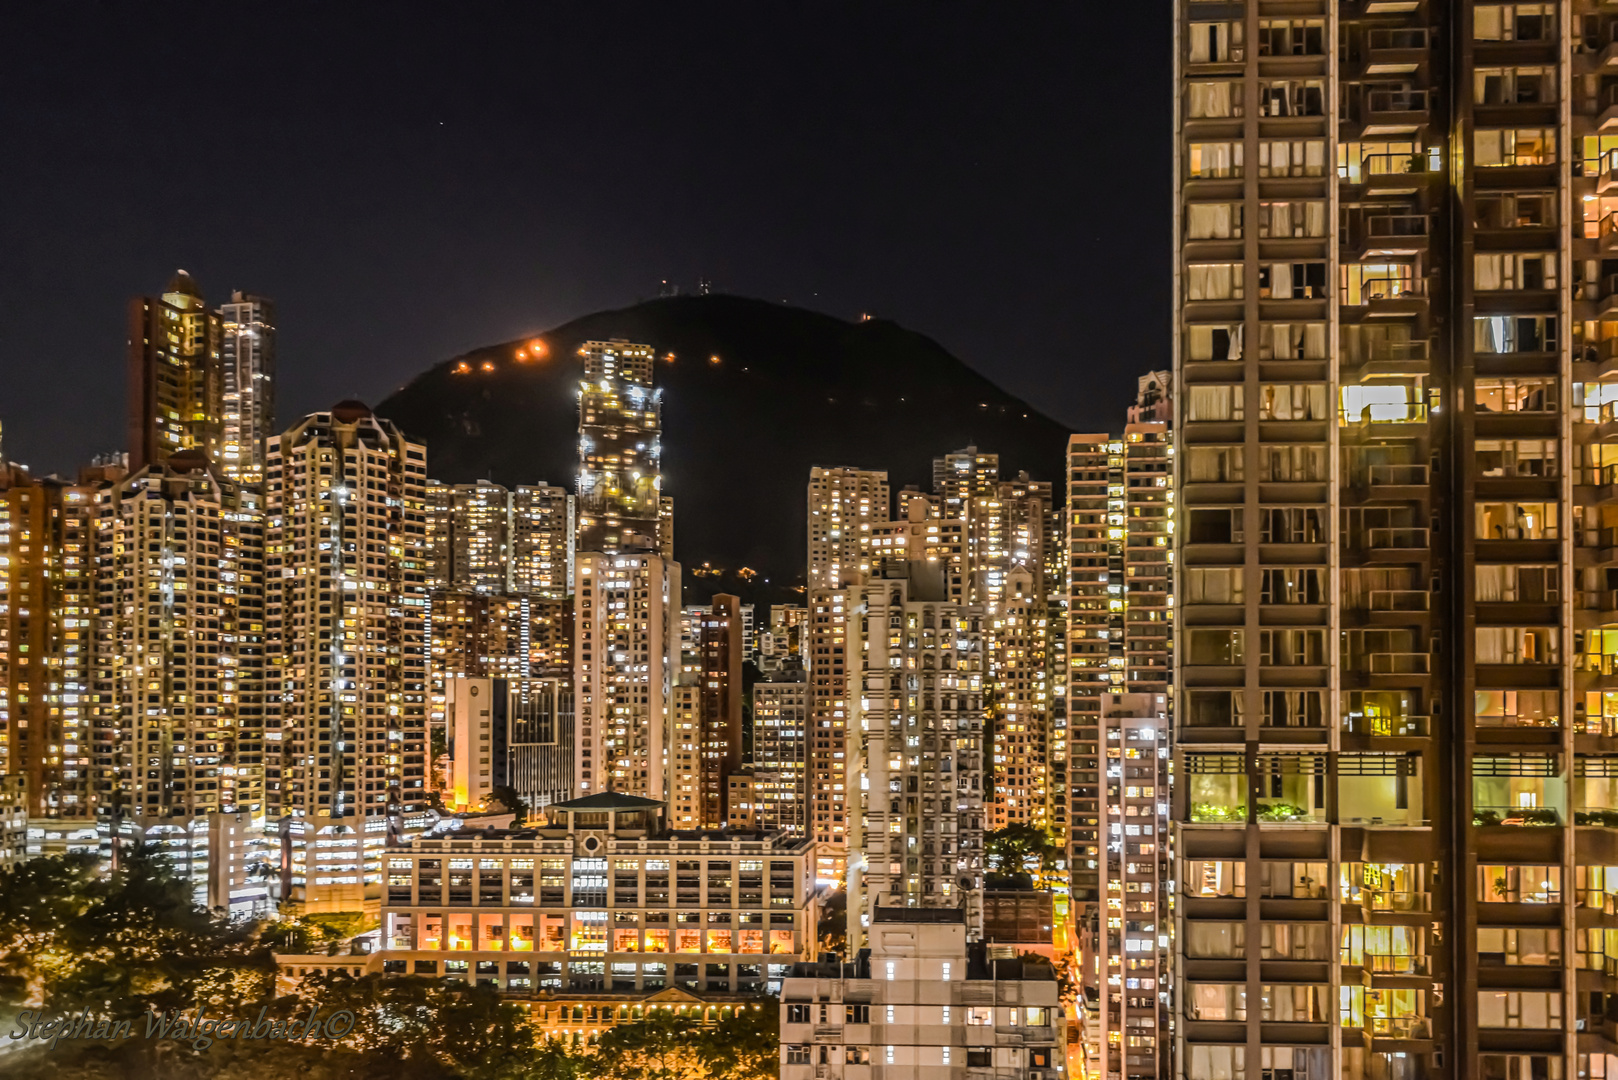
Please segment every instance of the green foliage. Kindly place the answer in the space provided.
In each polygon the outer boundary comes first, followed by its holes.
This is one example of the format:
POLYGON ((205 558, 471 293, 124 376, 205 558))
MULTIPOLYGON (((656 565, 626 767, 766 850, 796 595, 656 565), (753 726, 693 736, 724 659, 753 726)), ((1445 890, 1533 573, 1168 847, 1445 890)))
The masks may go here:
POLYGON ((778 1007, 771 998, 756 1008, 740 1007, 732 1016, 706 1026, 695 1017, 677 1015, 670 1011, 653 1011, 645 1019, 615 1026, 600 1037, 591 1075, 608 1080, 760 1080, 778 1076, 778 1007))
POLYGON ((1015 875, 1028 875, 1029 887, 1049 888, 1059 875, 1065 852, 1048 829, 1037 825, 1017 823, 989 832, 985 838, 985 853, 988 870, 1008 881, 1015 881, 1015 875))
POLYGON ((839 889, 830 895, 820 909, 817 927, 817 945, 820 952, 837 954, 847 961, 847 892, 839 889))
POLYGON ((1220 822, 1243 823, 1247 822, 1247 808, 1245 804, 1226 805, 1203 802, 1193 803, 1191 821, 1196 822, 1220 822))
POLYGON ((1283 802, 1276 803, 1259 803, 1258 820, 1268 822, 1282 822, 1303 821, 1310 820, 1310 812, 1303 807, 1283 802))
POLYGON ((68 1042, 51 1051, 35 1046, 11 1048, 6 1069, 25 1068, 34 1080, 596 1080, 762 1080, 776 1076, 778 1006, 770 998, 712 1026, 664 1011, 605 1032, 597 1052, 539 1038, 520 1007, 505 1003, 494 989, 461 981, 332 972, 308 976, 293 993, 275 997, 272 948, 335 949, 369 926, 357 912, 315 916, 258 927, 228 923, 193 903, 193 888, 145 850, 130 851, 118 872, 102 877, 93 857, 37 859, 0 874, 0 1022, 10 1023, 26 1007, 56 1016, 87 1009, 92 1017, 130 1020, 138 1037, 112 1043, 68 1042), (242 1041, 144 1037, 146 1014, 205 1013, 219 1020, 257 1016, 272 1022, 348 1012, 353 1026, 339 1038, 242 1041))
POLYGON ((525 823, 530 812, 528 805, 518 794, 514 788, 508 785, 500 785, 492 788, 489 794, 484 801, 484 809, 493 812, 498 812, 494 804, 515 815, 513 825, 520 826, 525 823))

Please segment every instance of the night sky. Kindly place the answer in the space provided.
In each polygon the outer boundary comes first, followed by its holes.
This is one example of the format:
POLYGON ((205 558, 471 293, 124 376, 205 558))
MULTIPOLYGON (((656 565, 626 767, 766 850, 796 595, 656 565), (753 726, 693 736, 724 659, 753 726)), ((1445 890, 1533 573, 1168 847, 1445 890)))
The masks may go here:
POLYGON ((281 423, 350 394, 376 401, 436 360, 655 295, 661 280, 789 302, 849 318, 869 310, 928 334, 1000 384, 1070 425, 1118 427, 1137 373, 1169 362, 1170 4, 1076 0, 1006 3, 610 3, 440 6, 434 18, 395 4, 183 5, 54 2, 8 8, 0 49, 0 405, 7 458, 62 471, 122 443, 124 305, 129 295, 160 292, 177 266, 192 272, 214 304, 236 287, 275 298, 280 312, 281 423))

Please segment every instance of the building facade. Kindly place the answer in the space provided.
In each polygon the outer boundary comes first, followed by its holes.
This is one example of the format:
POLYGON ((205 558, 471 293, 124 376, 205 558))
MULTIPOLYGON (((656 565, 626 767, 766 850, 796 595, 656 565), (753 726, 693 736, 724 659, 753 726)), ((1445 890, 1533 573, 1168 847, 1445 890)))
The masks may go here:
POLYGON ((562 598, 571 590, 574 543, 573 501, 563 488, 540 484, 508 488, 485 480, 470 484, 450 485, 433 482, 428 485, 428 543, 431 565, 429 588, 439 590, 562 598))
POLYGON ((983 729, 985 627, 982 608, 946 601, 943 574, 927 567, 887 564, 852 592, 856 605, 850 617, 850 655, 857 657, 848 700, 849 787, 858 791, 857 809, 848 820, 848 938, 851 949, 863 946, 877 909, 885 906, 961 908, 972 941, 981 933, 985 811, 983 729))
POLYGON ((729 818, 728 777, 742 766, 743 754, 743 688, 742 684, 743 626, 739 598, 718 593, 702 616, 699 634, 701 709, 701 762, 699 787, 702 828, 721 828, 729 818))
POLYGON ((136 471, 150 464, 161 464, 170 454, 189 449, 201 450, 210 460, 218 460, 223 444, 224 379, 221 355, 223 323, 218 311, 207 306, 194 279, 179 270, 163 295, 133 298, 128 305, 127 370, 128 400, 126 415, 129 468, 136 471))
POLYGON ((1055 1080, 1066 1075, 1064 1011, 1051 969, 1014 959, 994 960, 984 945, 969 942, 966 922, 959 911, 946 908, 880 908, 870 931, 871 948, 853 963, 805 964, 793 969, 781 992, 781 1080, 972 1080, 981 1076, 1009 1080, 1055 1080))
POLYGON ((887 472, 844 467, 817 467, 812 467, 808 489, 808 583, 810 588, 837 588, 856 583, 868 557, 871 526, 889 521, 890 502, 887 472))
POLYGON ((1590 935, 1608 874, 1608 621, 1605 613, 1609 371, 1607 52, 1615 20, 1602 4, 1364 4, 1293 14, 1179 4, 1177 42, 1177 326, 1175 385, 1181 598, 1175 671, 1181 1066, 1185 1075, 1282 1066, 1342 1077, 1609 1076, 1616 1048, 1595 996, 1608 993, 1606 933, 1590 935))
POLYGON ((269 440, 275 433, 276 359, 276 319, 273 301, 235 290, 229 303, 221 305, 221 443, 218 463, 226 479, 250 487, 260 487, 264 481, 265 455, 269 440))
POLYGON ((765 832, 669 831, 662 803, 619 793, 605 792, 547 807, 545 822, 534 829, 426 835, 388 852, 388 883, 382 918, 383 971, 491 984, 506 997, 553 1010, 561 1004, 588 1006, 604 1028, 619 1005, 630 1006, 673 990, 703 1001, 735 1001, 779 990, 789 968, 813 954, 817 913, 810 840, 765 832))
POLYGON ((811 816, 808 782, 810 705, 810 689, 799 668, 797 681, 757 682, 752 689, 752 754, 750 759, 754 821, 757 827, 807 835, 811 816))
POLYGON ((579 463, 576 549, 581 552, 662 553, 669 558, 672 547, 672 523, 665 542, 661 488, 661 393, 654 388, 655 351, 651 346, 618 340, 586 342, 581 348, 583 371, 580 387, 579 463))
POLYGON ((578 718, 575 778, 580 792, 588 794, 611 790, 666 801, 668 772, 664 741, 679 658, 680 630, 680 566, 654 554, 613 555, 581 551, 577 563, 575 698, 578 718))
POLYGON ((267 627, 276 647, 267 664, 267 690, 281 702, 266 734, 266 794, 271 814, 283 819, 288 848, 283 899, 299 910, 375 910, 380 893, 381 855, 391 817, 426 805, 427 714, 425 449, 358 402, 341 402, 330 411, 312 414, 271 442, 267 480, 267 627))

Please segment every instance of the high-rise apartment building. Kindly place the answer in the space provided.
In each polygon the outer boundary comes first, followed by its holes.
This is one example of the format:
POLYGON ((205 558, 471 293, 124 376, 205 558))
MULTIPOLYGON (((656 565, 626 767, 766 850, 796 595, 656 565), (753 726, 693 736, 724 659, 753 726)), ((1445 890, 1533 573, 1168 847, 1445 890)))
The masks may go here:
POLYGON ((221 305, 221 355, 222 435, 218 462, 226 479, 255 488, 264 481, 264 457, 269 439, 275 434, 274 421, 276 377, 276 321, 273 301, 235 290, 229 303, 221 305))
POLYGON ((851 589, 810 588, 808 596, 806 663, 810 693, 809 769, 810 829, 816 841, 817 875, 822 882, 834 882, 844 875, 848 853, 850 759, 848 749, 851 679, 861 659, 850 629, 855 597, 851 589))
POLYGON ((859 793, 848 817, 848 941, 853 950, 864 946, 876 907, 950 907, 963 909, 970 939, 976 939, 982 930, 983 836, 985 827, 984 726, 985 617, 981 607, 948 601, 941 569, 905 564, 883 564, 861 585, 850 590, 848 727, 849 785, 859 793))
POLYGON ((429 586, 432 590, 466 590, 488 593, 561 597, 570 592, 573 557, 572 500, 564 489, 544 484, 504 487, 485 480, 470 484, 449 485, 432 482, 428 488, 428 543, 431 559, 429 586))
POLYGON ((841 467, 817 467, 812 467, 808 491, 808 582, 810 588, 838 588, 857 582, 869 550, 871 526, 889 521, 890 503, 887 472, 841 467))
POLYGON ((750 760, 752 775, 753 820, 757 828, 806 834, 810 816, 808 779, 809 687, 800 668, 795 681, 784 681, 784 671, 775 681, 755 683, 752 689, 752 752, 750 760))
POLYGON ((127 353, 129 395, 127 412, 128 468, 137 471, 149 464, 163 462, 170 454, 187 449, 200 449, 211 459, 218 459, 223 437, 223 373, 221 359, 222 321, 218 311, 207 306, 195 281, 180 270, 160 297, 136 297, 129 303, 127 353))
POLYGON ((667 802, 666 724, 680 659, 680 566, 654 553, 610 555, 582 550, 577 557, 575 665, 578 754, 574 777, 583 794, 614 790, 667 802))
POLYGON ((1614 13, 1597 2, 1340 5, 1306 13, 1185 3, 1177 36, 1177 555, 1183 582, 1176 659, 1179 1050, 1184 1073, 1283 1067, 1341 1077, 1599 1076, 1612 1073, 1614 1046, 1601 1001, 1610 945, 1589 935, 1612 878, 1607 744, 1614 651, 1608 596, 1610 348, 1610 81, 1614 13))
POLYGON ((98 802, 93 775, 94 625, 99 610, 96 592, 96 495, 121 473, 121 469, 89 470, 76 483, 32 476, 21 465, 0 463, 0 773, 24 777, 27 813, 31 818, 91 819, 98 802))
POLYGON ((976 446, 969 446, 933 459, 933 490, 941 501, 939 512, 945 518, 965 519, 968 500, 974 497, 993 494, 999 479, 999 454, 980 452, 976 446))
POLYGON ((587 342, 579 349, 584 361, 580 386, 577 551, 584 552, 664 553, 665 530, 672 548, 672 522, 664 523, 661 491, 661 394, 653 387, 655 351, 651 346, 617 340, 587 342))
POLYGON ((743 628, 739 599, 733 595, 716 594, 702 617, 699 634, 701 709, 701 763, 700 780, 701 814, 704 828, 720 828, 728 819, 728 777, 742 765, 743 746, 743 688, 742 684, 743 628))
POLYGON ((311 415, 271 441, 267 476, 267 626, 275 647, 267 666, 268 692, 281 703, 266 735, 266 788, 271 813, 284 818, 289 850, 285 900, 303 910, 375 910, 389 815, 425 805, 427 692, 425 449, 359 402, 348 401, 311 415))
POLYGON ((664 743, 668 795, 667 801, 670 827, 682 830, 701 828, 702 715, 702 690, 692 677, 678 682, 672 689, 664 743))
POLYGON ((1085 692, 1071 702, 1074 730, 1083 734, 1087 768, 1073 773, 1073 857, 1083 869, 1084 890, 1075 885, 1073 915, 1080 941, 1081 977, 1095 1008, 1083 1046, 1094 1073, 1130 1078, 1157 1078, 1170 1063, 1168 1000, 1171 980, 1164 888, 1171 879, 1168 803, 1173 506, 1172 445, 1166 423, 1131 423, 1121 437, 1073 435, 1069 442, 1070 557, 1085 564, 1073 574, 1069 603, 1072 649, 1069 678, 1085 692))
POLYGON ((259 493, 222 478, 223 467, 208 462, 201 450, 189 448, 97 492, 94 657, 95 754, 100 811, 153 838, 161 828, 192 829, 211 813, 245 814, 262 822, 266 812, 264 781, 266 707, 265 678, 264 511, 259 493))

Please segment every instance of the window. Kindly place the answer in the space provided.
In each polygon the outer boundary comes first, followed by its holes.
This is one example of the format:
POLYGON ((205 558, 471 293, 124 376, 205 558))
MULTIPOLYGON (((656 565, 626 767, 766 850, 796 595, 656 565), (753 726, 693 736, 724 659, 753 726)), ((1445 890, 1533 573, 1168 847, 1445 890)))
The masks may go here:
POLYGON ((1186 221, 1187 239, 1194 240, 1219 239, 1239 239, 1242 235, 1243 206, 1238 203, 1189 203, 1186 208, 1186 221))
POLYGON ((885 1060, 887 1064, 893 1064, 895 1061, 895 1048, 892 1044, 885 1047, 885 1060))
POLYGON ((1322 262, 1260 264, 1259 270, 1259 294, 1261 299, 1324 299, 1326 295, 1326 264, 1322 262))
POLYGON ((1320 237, 1325 235, 1325 203, 1318 201, 1297 201, 1293 202, 1268 202, 1260 204, 1258 220, 1260 238, 1289 238, 1320 237))
POLYGON ((1325 143, 1320 140, 1264 140, 1259 143, 1258 176, 1263 177, 1316 177, 1325 175, 1325 143))
POLYGON ((886 979, 889 981, 894 981, 896 977, 896 961, 888 961, 885 963, 886 979))
POLYGON ((1193 142, 1188 145, 1187 161, 1188 179, 1211 179, 1240 178, 1243 174, 1243 144, 1239 142, 1193 142))
POLYGON ((850 1024, 868 1024, 870 1020, 870 1006, 866 1004, 852 1004, 846 1006, 846 1022, 850 1024))
POLYGON ((1226 22, 1191 22, 1188 33, 1188 59, 1190 63, 1212 63, 1241 62, 1243 58, 1242 48, 1244 24, 1240 21, 1226 22))
POLYGON ((1475 164, 1479 167, 1500 167, 1553 164, 1557 161, 1556 132, 1552 129, 1482 129, 1474 131, 1474 150, 1475 164))
POLYGON ((787 1064, 801 1064, 806 1065, 811 1063, 811 1050, 809 1046, 794 1044, 787 1047, 787 1064))
POLYGON ((1474 286, 1479 291, 1527 290, 1551 290, 1557 287, 1556 269, 1557 256, 1542 254, 1510 254, 1489 253, 1474 255, 1474 286))
POLYGON ((1239 386, 1220 385, 1216 386, 1194 385, 1189 388, 1187 411, 1187 421, 1224 421, 1241 420, 1243 416, 1243 388, 1239 386))
POLYGON ((1474 320, 1473 346, 1476 353, 1499 354, 1530 352, 1555 352, 1558 347, 1558 324, 1556 316, 1476 316, 1474 320))
POLYGON ((1241 299, 1243 295, 1243 279, 1240 265, 1231 263, 1212 263, 1208 264, 1189 264, 1186 269, 1187 301, 1221 300, 1241 299))
POLYGON ((1191 119, 1223 119, 1242 116, 1242 83, 1234 81, 1225 80, 1213 82, 1189 82, 1186 105, 1187 117, 1191 119))
POLYGON ((942 981, 947 982, 951 981, 951 972, 952 966, 950 962, 942 962, 942 981))
POLYGON ((944 1065, 951 1065, 951 1047, 947 1046, 941 1047, 941 1063, 944 1065))
POLYGON ((885 1022, 893 1025, 896 1021, 896 1007, 890 1004, 886 1006, 885 1013, 885 1022))
POLYGON ((1474 13, 1474 39, 1481 41, 1535 41, 1550 40, 1554 33, 1556 5, 1548 3, 1518 3, 1520 4, 1478 5, 1474 13))
POLYGON ((789 1023, 811 1023, 811 1007, 807 1004, 789 1004, 787 1008, 788 1015, 787 1019, 789 1023))
POLYGON ((1562 1024, 1562 995, 1558 992, 1530 992, 1478 991, 1479 1027, 1527 1028, 1532 1029, 1560 1028, 1562 1024))

